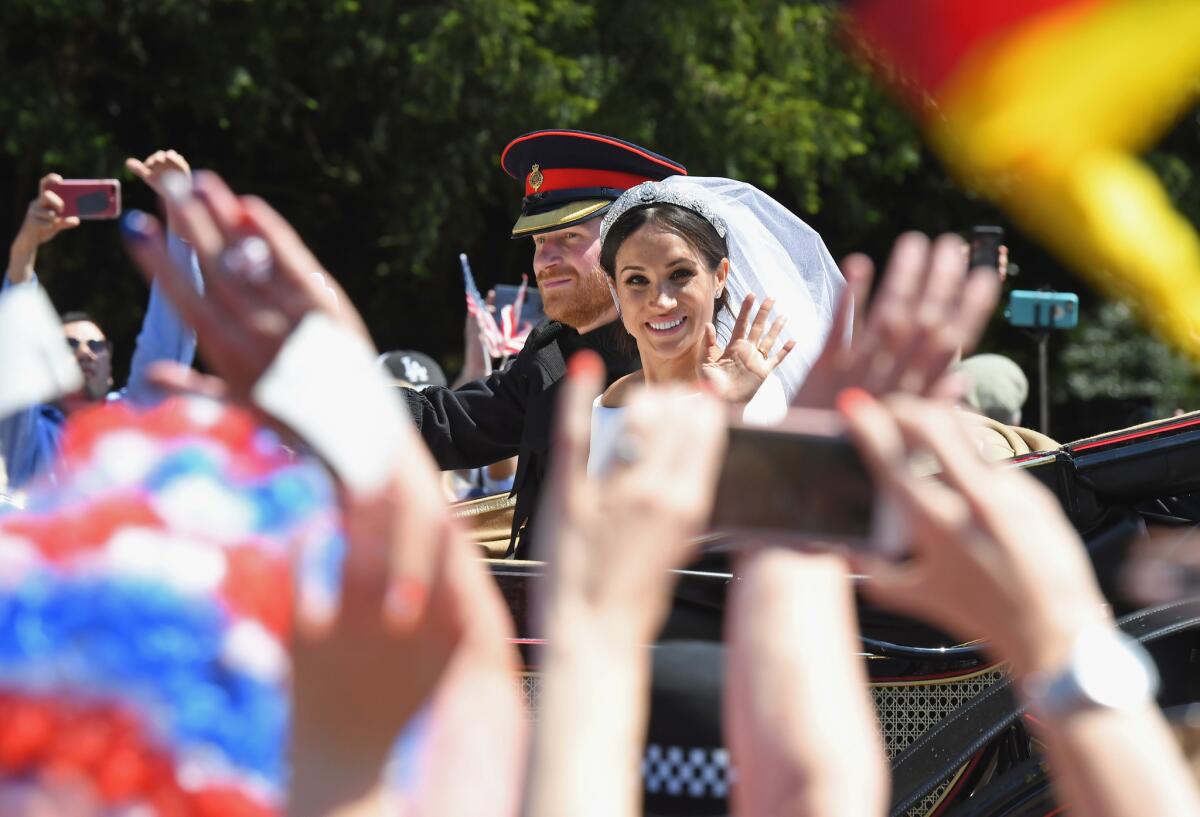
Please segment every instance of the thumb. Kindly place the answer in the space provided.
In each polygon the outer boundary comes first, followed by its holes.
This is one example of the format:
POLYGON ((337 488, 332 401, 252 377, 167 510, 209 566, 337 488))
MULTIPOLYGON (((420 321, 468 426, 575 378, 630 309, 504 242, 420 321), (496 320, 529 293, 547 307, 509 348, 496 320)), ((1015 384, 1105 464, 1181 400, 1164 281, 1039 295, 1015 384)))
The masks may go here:
POLYGON ((723 352, 719 345, 716 330, 714 324, 710 322, 705 326, 703 346, 704 352, 704 362, 709 363, 717 362, 723 352))
POLYGON ((150 171, 143 162, 135 158, 126 158, 125 167, 136 176, 143 181, 147 180, 150 175, 150 171))

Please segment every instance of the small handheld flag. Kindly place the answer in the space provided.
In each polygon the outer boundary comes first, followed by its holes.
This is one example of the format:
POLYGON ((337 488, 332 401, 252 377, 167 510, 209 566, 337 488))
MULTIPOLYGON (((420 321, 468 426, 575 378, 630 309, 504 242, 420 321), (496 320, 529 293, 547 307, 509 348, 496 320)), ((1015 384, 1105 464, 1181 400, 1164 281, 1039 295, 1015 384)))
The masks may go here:
POLYGON ((461 252, 459 257, 463 272, 467 309, 477 322, 484 345, 489 356, 493 358, 504 358, 517 353, 522 349, 532 327, 529 321, 521 322, 520 318, 528 285, 527 276, 522 276, 522 281, 515 302, 501 308, 499 323, 481 295, 475 282, 467 255, 461 252))

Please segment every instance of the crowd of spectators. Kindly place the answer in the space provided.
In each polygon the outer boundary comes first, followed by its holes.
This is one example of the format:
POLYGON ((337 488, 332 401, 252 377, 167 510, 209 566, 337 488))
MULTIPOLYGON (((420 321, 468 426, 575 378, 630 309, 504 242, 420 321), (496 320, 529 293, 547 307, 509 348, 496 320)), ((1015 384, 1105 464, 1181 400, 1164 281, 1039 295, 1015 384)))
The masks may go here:
MULTIPOLYGON (((354 306, 284 218, 258 197, 236 195, 215 173, 191 172, 181 155, 166 150, 128 166, 161 197, 166 219, 129 212, 121 227, 130 256, 152 287, 128 385, 112 392, 111 347, 97 321, 80 314, 62 315, 62 332, 85 377, 83 390, 0 419, 0 444, 10 489, 30 490, 28 514, 69 512, 47 500, 71 463, 60 456, 64 423, 105 403, 151 404, 169 393, 250 408, 280 434, 294 458, 319 460, 331 473, 347 545, 334 597, 298 589, 291 654, 292 714, 285 812, 296 815, 436 814, 633 815, 642 813, 640 770, 649 706, 651 647, 671 607, 676 572, 691 563, 710 515, 730 422, 727 403, 745 404, 775 365, 773 330, 748 393, 696 387, 704 370, 622 391, 620 445, 609 468, 589 469, 590 424, 611 377, 600 354, 585 348, 569 357, 559 385, 531 555, 546 565, 534 605, 542 689, 537 719, 527 718, 515 681, 520 664, 510 612, 446 501, 512 483, 514 462, 459 475, 466 488, 447 483, 393 388, 447 388, 446 377, 429 356, 401 349, 380 356, 354 306), (195 343, 209 374, 189 370, 195 343)), ((1072 813, 1112 817, 1200 815, 1200 791, 1156 703, 1143 649, 1119 633, 1080 539, 1052 495, 1025 473, 989 463, 961 401, 1005 425, 1017 425, 1028 384, 1002 360, 957 357, 974 346, 997 300, 995 271, 964 269, 961 238, 901 235, 878 285, 870 259, 854 254, 841 263, 844 288, 792 407, 837 412, 907 546, 901 563, 819 542, 737 541, 725 627, 724 732, 736 778, 729 801, 735 815, 884 815, 890 798, 889 772, 858 641, 856 593, 879 607, 935 625, 964 643, 983 639, 989 657, 1007 666, 1050 767, 1058 798, 1072 813), (1079 685, 1082 662, 1102 659, 1131 680, 1107 698, 1079 685), (976 378, 964 393, 961 373, 976 378)), ((3 814, 110 814, 112 806, 77 777, 16 762, 0 735, 3 814)), ((65 217, 47 177, 13 243, 4 291, 37 285, 36 248, 79 224, 65 217)), ((465 386, 491 376, 467 321, 465 386)), ((729 341, 766 339, 767 315, 752 329, 748 306, 729 341)), ((0 556, 10 562, 3 524, 22 515, 15 509, 0 516, 0 556)), ((633 335, 641 344, 660 343, 650 318, 633 335)), ((194 510, 200 514, 235 513, 217 502, 194 510)), ((629 316, 620 279, 611 297, 629 316)))

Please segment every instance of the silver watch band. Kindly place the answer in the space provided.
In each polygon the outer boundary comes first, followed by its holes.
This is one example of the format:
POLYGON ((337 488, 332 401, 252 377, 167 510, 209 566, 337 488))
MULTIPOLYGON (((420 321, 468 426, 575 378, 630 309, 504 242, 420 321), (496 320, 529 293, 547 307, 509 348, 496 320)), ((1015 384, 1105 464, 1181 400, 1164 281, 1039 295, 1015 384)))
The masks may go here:
POLYGON ((1108 625, 1098 625, 1084 629, 1075 637, 1065 665, 1060 671, 1036 673, 1029 676, 1022 686, 1023 694, 1034 715, 1050 719, 1060 718, 1085 710, 1100 708, 1118 710, 1132 710, 1152 702, 1158 687, 1159 677, 1152 659, 1138 642, 1108 625))

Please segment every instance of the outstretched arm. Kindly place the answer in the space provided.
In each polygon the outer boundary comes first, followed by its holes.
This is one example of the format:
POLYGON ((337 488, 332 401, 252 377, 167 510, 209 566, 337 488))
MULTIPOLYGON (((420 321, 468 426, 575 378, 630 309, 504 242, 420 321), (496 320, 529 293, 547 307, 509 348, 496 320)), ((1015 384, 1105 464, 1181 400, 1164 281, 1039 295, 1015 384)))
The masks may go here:
POLYGON ((517 665, 511 623, 497 589, 442 504, 433 462, 404 418, 389 387, 379 382, 374 350, 359 317, 286 221, 261 199, 237 196, 213 174, 197 174, 196 189, 168 199, 168 212, 198 253, 207 288, 199 293, 168 252, 163 229, 152 217, 137 213, 126 226, 127 247, 146 276, 155 280, 197 332, 201 352, 232 398, 254 402, 324 455, 340 478, 349 545, 340 602, 301 589, 294 666, 291 811, 297 817, 375 813, 458 815, 514 814, 524 758, 525 719, 514 678, 517 665), (253 240, 264 242, 273 261, 268 279, 255 281, 218 266, 223 253, 253 240), (402 727, 413 740, 400 754, 414 772, 379 786, 384 760, 402 727), (362 418, 381 419, 360 435, 342 433, 362 418), (314 415, 306 406, 315 392, 327 410, 314 415), (474 772, 469 786, 461 785, 463 763, 474 772), (399 810, 380 802, 399 797, 399 810))
MULTIPOLYGON (((170 361, 189 367, 193 361, 196 348, 196 333, 182 318, 159 287, 157 280, 151 280, 148 304, 131 361, 129 378, 125 391, 129 398, 142 403, 159 399, 160 393, 148 380, 148 370, 155 362, 170 361)), ((172 191, 171 184, 186 191, 191 185, 191 170, 186 160, 174 151, 159 151, 142 161, 133 158, 127 159, 126 166, 161 197, 180 194, 180 190, 172 191)), ((203 284, 196 252, 174 232, 168 207, 167 249, 175 265, 186 271, 194 290, 203 291, 203 284)))
POLYGON ((546 640, 542 691, 526 796, 527 817, 556 817, 563 814, 603 817, 632 817, 640 812, 640 760, 647 726, 650 671, 649 646, 669 611, 672 574, 686 560, 710 510, 725 435, 720 405, 710 398, 684 399, 682 390, 637 395, 625 410, 623 433, 639 456, 594 479, 587 474, 590 412, 604 381, 600 358, 589 352, 573 356, 561 391, 551 476, 541 511, 537 546, 549 569, 539 613, 546 640))
POLYGON ((40 180, 38 197, 30 203, 20 229, 10 247, 9 262, 5 278, 5 286, 28 283, 36 281, 35 266, 37 251, 41 245, 53 239, 59 232, 79 226, 80 220, 77 216, 65 217, 61 216, 64 206, 62 199, 47 187, 63 179, 58 174, 50 173, 40 180))

